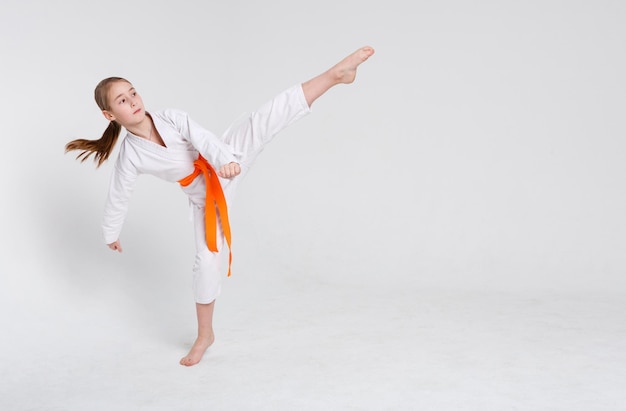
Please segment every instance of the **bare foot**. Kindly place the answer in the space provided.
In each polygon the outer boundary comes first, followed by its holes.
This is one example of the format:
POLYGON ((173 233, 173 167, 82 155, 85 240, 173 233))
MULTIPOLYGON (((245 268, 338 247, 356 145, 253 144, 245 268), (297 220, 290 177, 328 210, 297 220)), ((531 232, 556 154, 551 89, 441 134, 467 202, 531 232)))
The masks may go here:
POLYGON ((180 360, 180 364, 186 366, 192 366, 198 363, 202 358, 205 352, 213 343, 215 339, 214 333, 207 337, 202 337, 198 336, 191 349, 187 355, 180 360))
POLYGON ((357 67, 375 53, 374 49, 368 45, 357 50, 323 73, 303 83, 302 88, 306 101, 309 106, 332 87, 339 84, 347 84, 351 83, 355 80, 357 67))
POLYGON ((366 46, 359 49, 342 60, 329 70, 335 77, 337 82, 347 84, 351 83, 355 80, 357 67, 375 53, 375 50, 371 46, 366 46))

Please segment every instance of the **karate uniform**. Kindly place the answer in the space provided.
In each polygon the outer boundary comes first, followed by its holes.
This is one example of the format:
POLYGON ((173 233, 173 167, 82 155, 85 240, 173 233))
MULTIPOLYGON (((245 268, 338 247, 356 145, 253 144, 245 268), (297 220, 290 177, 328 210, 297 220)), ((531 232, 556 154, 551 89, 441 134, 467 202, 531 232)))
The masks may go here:
MULTIPOLYGON (((141 174, 151 174, 170 182, 177 182, 194 172, 194 162, 200 153, 217 171, 222 166, 232 162, 240 163, 242 173, 231 179, 220 179, 226 201, 230 203, 237 185, 250 168, 256 157, 279 131, 310 112, 309 108, 300 85, 296 85, 281 93, 225 132, 221 138, 204 129, 196 123, 183 111, 170 109, 149 113, 164 143, 165 147, 128 132, 122 143, 113 171, 102 224, 105 242, 109 244, 119 239, 128 206, 137 178, 141 174)), ((196 255, 193 270, 193 286, 195 302, 208 304, 220 295, 220 285, 225 269, 221 264, 224 253, 228 253, 221 225, 217 223, 217 241, 220 252, 212 252, 207 247, 205 227, 205 212, 206 184, 204 176, 200 174, 190 185, 181 188, 187 195, 193 209, 196 255)))

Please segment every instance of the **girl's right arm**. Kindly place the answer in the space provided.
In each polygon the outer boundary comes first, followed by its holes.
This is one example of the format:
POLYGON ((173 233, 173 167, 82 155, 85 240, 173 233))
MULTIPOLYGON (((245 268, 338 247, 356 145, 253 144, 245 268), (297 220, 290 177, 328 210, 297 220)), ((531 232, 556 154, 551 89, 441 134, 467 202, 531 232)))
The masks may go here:
POLYGON ((120 252, 121 254, 122 250, 121 244, 119 240, 115 241, 115 242, 108 244, 108 246, 111 250, 120 252))
POLYGON ((123 147, 115 164, 110 183, 108 195, 105 205, 102 226, 105 243, 112 249, 121 252, 122 248, 119 242, 119 238, 128 209, 129 200, 134 189, 138 173, 130 161, 125 157, 123 147))

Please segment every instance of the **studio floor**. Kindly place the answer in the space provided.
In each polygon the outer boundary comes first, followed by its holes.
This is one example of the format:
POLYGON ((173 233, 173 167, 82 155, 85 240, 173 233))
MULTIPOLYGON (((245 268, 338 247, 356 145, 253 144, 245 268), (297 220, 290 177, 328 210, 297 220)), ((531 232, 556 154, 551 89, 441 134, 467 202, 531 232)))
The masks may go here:
POLYGON ((195 335, 193 304, 170 278, 158 281, 137 299, 137 283, 114 274, 99 280, 102 285, 80 295, 81 283, 54 294, 65 296, 60 300, 40 295, 28 305, 13 298, 14 311, 4 313, 0 410, 478 410, 530 410, 605 411, 626 409, 626 300, 616 294, 473 291, 387 285, 351 287, 298 276, 267 275, 254 277, 243 275, 226 280, 224 290, 216 306, 215 321, 216 341, 199 365, 186 369, 177 362, 187 351, 195 335))

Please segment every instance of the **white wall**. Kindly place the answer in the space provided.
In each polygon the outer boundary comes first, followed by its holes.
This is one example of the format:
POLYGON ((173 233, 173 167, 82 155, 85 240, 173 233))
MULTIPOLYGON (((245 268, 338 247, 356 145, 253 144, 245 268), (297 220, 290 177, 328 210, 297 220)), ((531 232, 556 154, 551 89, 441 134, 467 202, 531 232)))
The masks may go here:
POLYGON ((220 134, 233 119, 290 85, 308 79, 363 44, 372 44, 378 53, 361 68, 355 84, 334 89, 314 105, 314 113, 291 127, 265 152, 241 188, 234 210, 235 275, 272 271, 330 282, 396 283, 400 287, 524 288, 620 290, 624 285, 626 233, 625 151, 626 61, 624 50, 626 7, 622 1, 467 1, 307 2, 270 0, 262 2, 134 1, 74 2, 5 1, 1 7, 0 24, 2 150, 0 156, 2 183, 2 245, 0 298, 24 302, 51 295, 60 287, 83 287, 79 280, 86 271, 179 270, 187 282, 193 253, 186 199, 178 188, 145 175, 140 181, 122 237, 124 255, 113 255, 102 243, 99 224, 112 163, 95 170, 91 163, 81 164, 62 152, 65 143, 76 137, 98 138, 106 124, 93 101, 93 88, 100 79, 114 74, 128 78, 140 90, 149 111, 171 106, 185 110, 208 129, 220 134))

